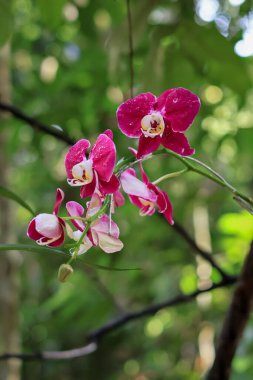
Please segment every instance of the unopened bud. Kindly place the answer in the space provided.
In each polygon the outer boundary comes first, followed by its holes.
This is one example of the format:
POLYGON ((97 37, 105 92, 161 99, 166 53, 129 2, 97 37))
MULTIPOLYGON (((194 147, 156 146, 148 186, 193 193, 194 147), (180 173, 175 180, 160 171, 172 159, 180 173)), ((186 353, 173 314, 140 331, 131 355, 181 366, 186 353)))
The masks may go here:
POLYGON ((70 264, 62 264, 59 269, 58 274, 58 280, 63 283, 67 281, 74 271, 70 264))

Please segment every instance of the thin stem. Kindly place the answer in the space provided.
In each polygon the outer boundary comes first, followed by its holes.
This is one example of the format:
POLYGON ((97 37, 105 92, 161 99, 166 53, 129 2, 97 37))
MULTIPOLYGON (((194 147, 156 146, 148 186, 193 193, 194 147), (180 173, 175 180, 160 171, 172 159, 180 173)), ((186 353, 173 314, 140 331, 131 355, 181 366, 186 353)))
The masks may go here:
POLYGON ((67 217, 62 217, 60 218, 67 221, 68 220, 78 220, 87 221, 87 219, 83 217, 71 216, 67 217))
POLYGON ((129 70, 130 94, 131 98, 133 98, 133 94, 134 78, 133 56, 133 44, 132 25, 132 20, 130 4, 130 0, 126 0, 127 11, 128 27, 128 33, 129 53, 129 70))
POLYGON ((236 190, 228 181, 217 172, 206 164, 195 158, 191 157, 187 157, 187 159, 195 162, 209 171, 224 182, 228 188, 230 188, 232 192, 235 192, 236 190))
POLYGON ((174 178, 179 176, 183 174, 184 173, 186 173, 189 169, 187 168, 185 169, 184 169, 180 171, 169 173, 163 176, 152 182, 155 185, 167 179, 174 178))
POLYGON ((129 157, 118 162, 118 164, 116 165, 114 173, 118 175, 124 170, 136 164, 141 161, 148 159, 156 155, 165 154, 171 155, 183 163, 187 170, 194 172, 198 174, 207 178, 223 187, 227 188, 234 196, 234 198, 238 203, 242 207, 246 209, 251 213, 253 212, 252 208, 251 210, 247 209, 240 201, 240 199, 245 201, 251 206, 253 206, 253 199, 245 195, 239 191, 230 184, 219 174, 207 165, 196 159, 189 157, 184 157, 170 150, 164 149, 159 149, 151 154, 143 157, 143 158, 137 160, 133 155, 133 157, 129 157), (204 167, 207 170, 202 170, 193 165, 191 161, 193 161, 204 167), (206 172, 210 170, 210 173, 206 172))

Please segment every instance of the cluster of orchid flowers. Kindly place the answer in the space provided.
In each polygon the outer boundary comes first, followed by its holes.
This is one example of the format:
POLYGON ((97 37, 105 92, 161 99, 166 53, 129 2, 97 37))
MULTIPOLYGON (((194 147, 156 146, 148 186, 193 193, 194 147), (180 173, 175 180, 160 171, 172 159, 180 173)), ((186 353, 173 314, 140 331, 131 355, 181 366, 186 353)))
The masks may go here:
POLYGON ((78 202, 72 201, 66 202, 67 217, 59 217, 59 210, 65 196, 61 189, 56 190, 56 199, 52 214, 42 213, 33 218, 29 224, 27 233, 37 244, 56 248, 64 243, 65 233, 75 242, 71 250, 72 258, 84 253, 94 246, 98 246, 106 253, 118 252, 124 247, 119 238, 119 228, 111 217, 116 208, 124 205, 124 197, 121 192, 121 187, 128 196, 131 202, 140 209, 140 216, 152 215, 156 210, 164 215, 169 224, 173 224, 172 206, 167 194, 150 181, 142 166, 142 160, 155 151, 162 145, 182 156, 187 156, 194 153, 184 133, 192 123, 200 107, 199 98, 190 91, 183 88, 174 88, 166 91, 157 98, 152 93, 143 93, 122 103, 119 107, 116 114, 119 128, 127 137, 139 139, 137 150, 130 148, 131 152, 135 157, 140 166, 141 180, 137 178, 136 171, 128 166, 121 159, 116 166, 116 149, 113 139, 113 134, 111 130, 107 130, 99 135, 88 156, 87 151, 90 147, 90 142, 83 138, 70 148, 65 158, 65 165, 67 176, 67 182, 71 186, 80 188, 80 197, 90 199, 86 204, 86 209, 78 202))

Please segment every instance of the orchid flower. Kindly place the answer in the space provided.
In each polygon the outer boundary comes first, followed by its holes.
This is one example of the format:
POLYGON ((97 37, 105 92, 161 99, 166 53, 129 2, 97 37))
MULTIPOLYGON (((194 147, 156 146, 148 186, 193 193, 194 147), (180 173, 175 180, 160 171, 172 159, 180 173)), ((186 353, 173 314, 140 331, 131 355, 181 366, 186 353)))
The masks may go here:
POLYGON ((72 186, 80 186, 81 188, 80 193, 81 199, 92 195, 97 187, 102 196, 116 192, 119 187, 119 182, 117 178, 113 173, 116 159, 116 150, 113 140, 112 142, 113 136, 112 131, 108 130, 99 135, 89 155, 88 160, 86 157, 86 151, 90 146, 90 142, 85 139, 80 140, 73 146, 69 150, 65 159, 65 165, 68 177, 67 181, 72 186))
MULTIPOLYGON (((92 222, 89 229, 84 237, 79 249, 78 254, 84 253, 93 246, 99 246, 104 252, 109 253, 113 253, 119 251, 123 248, 123 243, 119 239, 119 229, 116 223, 109 218, 108 215, 104 214, 99 218, 92 222)), ((84 214, 84 208, 78 203, 74 201, 69 201, 71 202, 67 202, 66 206, 69 216, 73 217, 72 222, 75 227, 77 227, 77 231, 69 231, 69 236, 78 242, 80 238, 87 225, 84 221, 75 219, 73 218, 78 217, 82 217, 84 214)), ((85 217, 85 219, 89 219, 99 211, 102 205, 101 199, 97 193, 94 193, 89 203, 85 217)))
POLYGON ((150 216, 155 213, 156 209, 158 209, 158 212, 162 213, 170 224, 173 225, 173 212, 171 203, 167 194, 156 186, 150 182, 146 174, 141 167, 143 181, 139 180, 136 176, 135 170, 131 168, 124 171, 121 175, 120 179, 123 190, 128 194, 130 201, 140 209, 140 216, 150 216))
POLYGON ((54 247, 61 245, 64 241, 64 231, 65 223, 63 219, 58 216, 59 209, 64 198, 64 192, 58 188, 56 192, 56 199, 54 207, 52 214, 43 213, 38 215, 32 219, 28 226, 27 234, 29 238, 36 241, 36 243, 40 245, 44 245, 54 247))
POLYGON ((134 138, 139 138, 138 153, 136 158, 140 158, 157 150, 160 144, 169 149, 183 156, 187 156, 194 153, 194 149, 191 148, 187 139, 184 134, 186 130, 192 123, 200 108, 200 101, 198 97, 187 89, 181 88, 176 88, 168 90, 161 94, 158 98, 151 93, 143 93, 133 98, 126 101, 119 106, 117 113, 118 126, 123 133, 129 137, 134 138))

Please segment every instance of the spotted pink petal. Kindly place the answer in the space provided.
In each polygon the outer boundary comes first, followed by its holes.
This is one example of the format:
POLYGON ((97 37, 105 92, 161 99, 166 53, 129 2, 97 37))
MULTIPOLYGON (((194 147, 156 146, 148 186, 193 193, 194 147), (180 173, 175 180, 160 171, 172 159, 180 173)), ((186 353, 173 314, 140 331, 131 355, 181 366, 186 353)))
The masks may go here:
MULTIPOLYGON (((66 203, 66 208, 69 216, 76 217, 82 217, 84 213, 84 208, 78 202, 72 201, 70 201, 66 203)), ((81 231, 83 231, 85 227, 85 224, 80 220, 73 219, 71 220, 73 224, 73 225, 79 229, 81 231)))
POLYGON ((161 137, 159 136, 153 137, 155 138, 147 137, 146 137, 142 134, 140 137, 139 141, 137 157, 138 159, 153 152, 158 149, 161 143, 161 137))
POLYGON ((157 99, 156 110, 162 112, 160 113, 164 114, 166 101, 169 94, 175 90, 174 88, 170 89, 169 89, 163 92, 157 99))
POLYGON ((105 134, 100 134, 91 152, 89 158, 93 159, 93 167, 96 171, 98 175, 99 179, 107 182, 109 181, 113 173, 114 168, 116 159, 116 149, 114 144, 110 137, 105 134))
POLYGON ((102 181, 99 182, 99 188, 100 192, 104 195, 109 194, 114 194, 117 190, 118 192, 119 186, 120 188, 120 183, 117 177, 113 174, 111 178, 108 182, 102 181))
POLYGON ((149 190, 146 184, 139 180, 136 176, 134 169, 128 169, 122 173, 120 179, 123 190, 128 194, 143 198, 152 202, 155 202, 157 198, 156 194, 151 190, 149 190))
MULTIPOLYGON (((173 131, 178 132, 184 132, 192 123, 200 108, 200 101, 198 97, 190 91, 186 89, 182 88, 176 88, 171 91, 167 92, 167 96, 165 104, 165 120, 169 122, 173 131)), ((163 93, 161 96, 164 97, 163 93)))
POLYGON ((195 150, 191 148, 187 139, 185 135, 181 133, 172 131, 173 130, 168 127, 166 127, 164 133, 162 137, 162 145, 166 148, 171 150, 183 156, 188 156, 194 154, 195 150))
POLYGON ((141 130, 141 121, 144 116, 148 114, 154 109, 156 98, 152 93, 143 93, 135 97, 126 101, 119 106, 116 113, 119 128, 126 136, 131 137, 140 137, 142 133, 141 130))
POLYGON ((56 199, 54 207, 53 212, 55 215, 58 215, 59 210, 62 202, 63 202, 64 197, 64 193, 59 187, 56 192, 56 199))
POLYGON ((109 129, 106 130, 102 133, 105 134, 112 140, 113 140, 113 132, 109 129))
POLYGON ((87 150, 90 146, 90 142, 89 141, 85 139, 81 139, 74 145, 70 148, 65 158, 65 166, 68 178, 73 178, 72 173, 72 168, 77 164, 83 161, 87 150))

